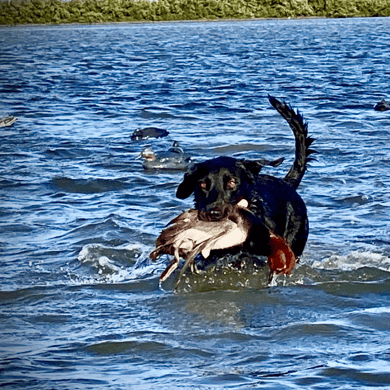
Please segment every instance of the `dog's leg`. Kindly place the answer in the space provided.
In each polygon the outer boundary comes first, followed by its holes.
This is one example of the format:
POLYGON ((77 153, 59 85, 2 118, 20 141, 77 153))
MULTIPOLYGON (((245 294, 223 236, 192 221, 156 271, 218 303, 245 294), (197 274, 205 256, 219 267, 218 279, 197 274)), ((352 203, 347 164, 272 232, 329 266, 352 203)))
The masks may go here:
POLYGON ((295 237, 298 235, 298 232, 301 226, 301 222, 299 219, 295 214, 294 208, 290 202, 288 202, 286 206, 286 216, 285 227, 283 237, 288 243, 291 246, 295 237))
POLYGON ((293 250, 297 257, 302 254, 306 242, 308 231, 308 222, 307 215, 302 215, 297 213, 292 204, 289 201, 286 206, 286 215, 284 231, 283 236, 284 240, 288 243, 293 250))

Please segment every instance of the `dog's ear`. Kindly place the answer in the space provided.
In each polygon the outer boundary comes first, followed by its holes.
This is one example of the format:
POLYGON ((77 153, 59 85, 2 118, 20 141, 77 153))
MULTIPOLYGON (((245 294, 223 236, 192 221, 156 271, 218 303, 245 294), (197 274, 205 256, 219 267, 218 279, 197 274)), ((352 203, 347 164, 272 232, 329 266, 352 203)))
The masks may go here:
POLYGON ((261 170, 264 166, 271 166, 276 167, 280 165, 284 160, 284 158, 280 158, 276 160, 272 160, 263 159, 248 161, 242 161, 242 163, 246 169, 247 170, 254 175, 258 175, 261 170))
POLYGON ((176 194, 176 197, 180 199, 184 199, 189 197, 194 191, 196 187, 198 180, 200 179, 199 164, 194 164, 186 174, 185 172, 184 178, 182 182, 178 187, 176 194))
POLYGON ((274 167, 276 167, 280 165, 285 159, 284 157, 271 161, 269 160, 263 160, 264 162, 263 166, 264 165, 268 165, 274 167))

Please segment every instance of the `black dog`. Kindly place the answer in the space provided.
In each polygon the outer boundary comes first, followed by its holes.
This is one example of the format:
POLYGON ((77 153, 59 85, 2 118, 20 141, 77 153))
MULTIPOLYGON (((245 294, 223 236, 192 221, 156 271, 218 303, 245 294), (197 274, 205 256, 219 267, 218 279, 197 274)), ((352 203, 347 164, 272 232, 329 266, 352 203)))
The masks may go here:
POLYGON ((284 238, 291 248, 296 256, 302 255, 308 237, 309 227, 306 208, 304 202, 296 191, 306 170, 309 157, 315 151, 308 149, 314 140, 307 135, 307 125, 300 114, 295 112, 289 105, 269 96, 270 103, 282 116, 289 124, 294 133, 296 145, 295 161, 286 176, 282 179, 267 175, 259 175, 261 168, 266 165, 279 165, 282 159, 272 162, 265 160, 246 161, 228 157, 219 157, 194 165, 189 172, 185 174, 183 182, 178 186, 177 197, 183 199, 194 193, 195 205, 201 220, 210 221, 218 221, 225 217, 232 205, 236 204, 243 199, 247 200, 249 204, 246 216, 251 221, 251 229, 243 248, 249 254, 268 256, 270 252, 269 242, 270 238, 269 230, 284 238))

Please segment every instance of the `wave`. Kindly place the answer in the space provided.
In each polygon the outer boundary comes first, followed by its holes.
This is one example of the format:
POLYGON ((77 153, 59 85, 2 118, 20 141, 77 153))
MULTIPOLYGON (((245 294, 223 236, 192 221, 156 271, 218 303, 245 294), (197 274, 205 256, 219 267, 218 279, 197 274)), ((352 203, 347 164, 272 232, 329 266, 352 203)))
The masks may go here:
POLYGON ((390 257, 383 253, 378 253, 367 251, 353 251, 346 255, 338 255, 334 254, 329 257, 319 261, 317 260, 312 263, 311 267, 318 269, 337 270, 347 271, 351 271, 366 267, 379 269, 390 273, 390 257))
POLYGON ((51 180, 52 186, 57 190, 72 193, 77 193, 86 194, 108 192, 112 191, 116 191, 126 189, 130 187, 130 183, 126 182, 126 180, 118 179, 103 179, 99 178, 95 179, 74 179, 66 177, 56 177, 51 180))
POLYGON ((117 283, 139 279, 143 279, 152 276, 156 271, 156 267, 149 264, 145 254, 150 252, 141 244, 128 244, 117 247, 112 247, 97 243, 84 245, 78 256, 78 261, 83 265, 88 267, 93 270, 94 282, 99 283, 117 283))
MULTIPOLYGON (((390 279, 390 257, 385 253, 355 250, 345 255, 332 254, 320 260, 311 260, 308 254, 304 256, 290 275, 277 275, 270 286, 268 282, 269 270, 267 266, 258 262, 248 262, 238 268, 228 264, 211 266, 204 270, 194 274, 188 271, 177 288, 177 292, 184 293, 189 293, 219 290, 232 290, 261 289, 280 286, 313 285, 341 282, 356 283, 367 283, 390 279)), ((158 262, 152 262, 149 258, 151 246, 140 244, 127 244, 116 247, 95 243, 84 245, 78 256, 79 263, 90 269, 91 274, 85 277, 90 282, 99 284, 104 283, 113 284, 140 281, 147 279, 153 283, 154 287, 148 286, 157 289, 160 275, 170 260, 169 256, 162 256, 158 262)), ((160 287, 165 292, 173 291, 178 275, 179 269, 160 287)))

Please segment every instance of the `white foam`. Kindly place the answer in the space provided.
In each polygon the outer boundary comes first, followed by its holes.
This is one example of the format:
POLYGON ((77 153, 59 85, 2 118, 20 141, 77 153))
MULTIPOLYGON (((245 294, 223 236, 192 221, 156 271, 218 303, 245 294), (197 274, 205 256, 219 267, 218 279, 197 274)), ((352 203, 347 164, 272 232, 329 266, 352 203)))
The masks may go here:
POLYGON ((314 268, 321 269, 336 269, 345 271, 349 271, 356 270, 360 268, 369 267, 377 268, 386 271, 390 272, 390 258, 383 254, 367 251, 353 251, 346 255, 332 255, 319 261, 315 261, 310 265, 314 268))
POLYGON ((148 264, 147 259, 147 255, 151 249, 139 244, 128 244, 118 247, 111 247, 95 243, 85 245, 81 250, 78 256, 78 260, 84 265, 88 265, 96 270, 96 279, 94 282, 116 283, 141 278, 154 272, 156 267, 148 264), (120 253, 123 261, 123 257, 127 258, 127 255, 123 255, 123 251, 129 251, 128 258, 125 264, 121 264, 121 259, 117 257, 120 253), (130 266, 127 261, 130 259, 134 260, 130 266))
POLYGON ((121 270, 120 267, 116 266, 108 257, 104 256, 103 256, 99 258, 98 257, 99 268, 99 272, 100 274, 103 273, 103 270, 107 269, 115 272, 119 272, 121 270))

